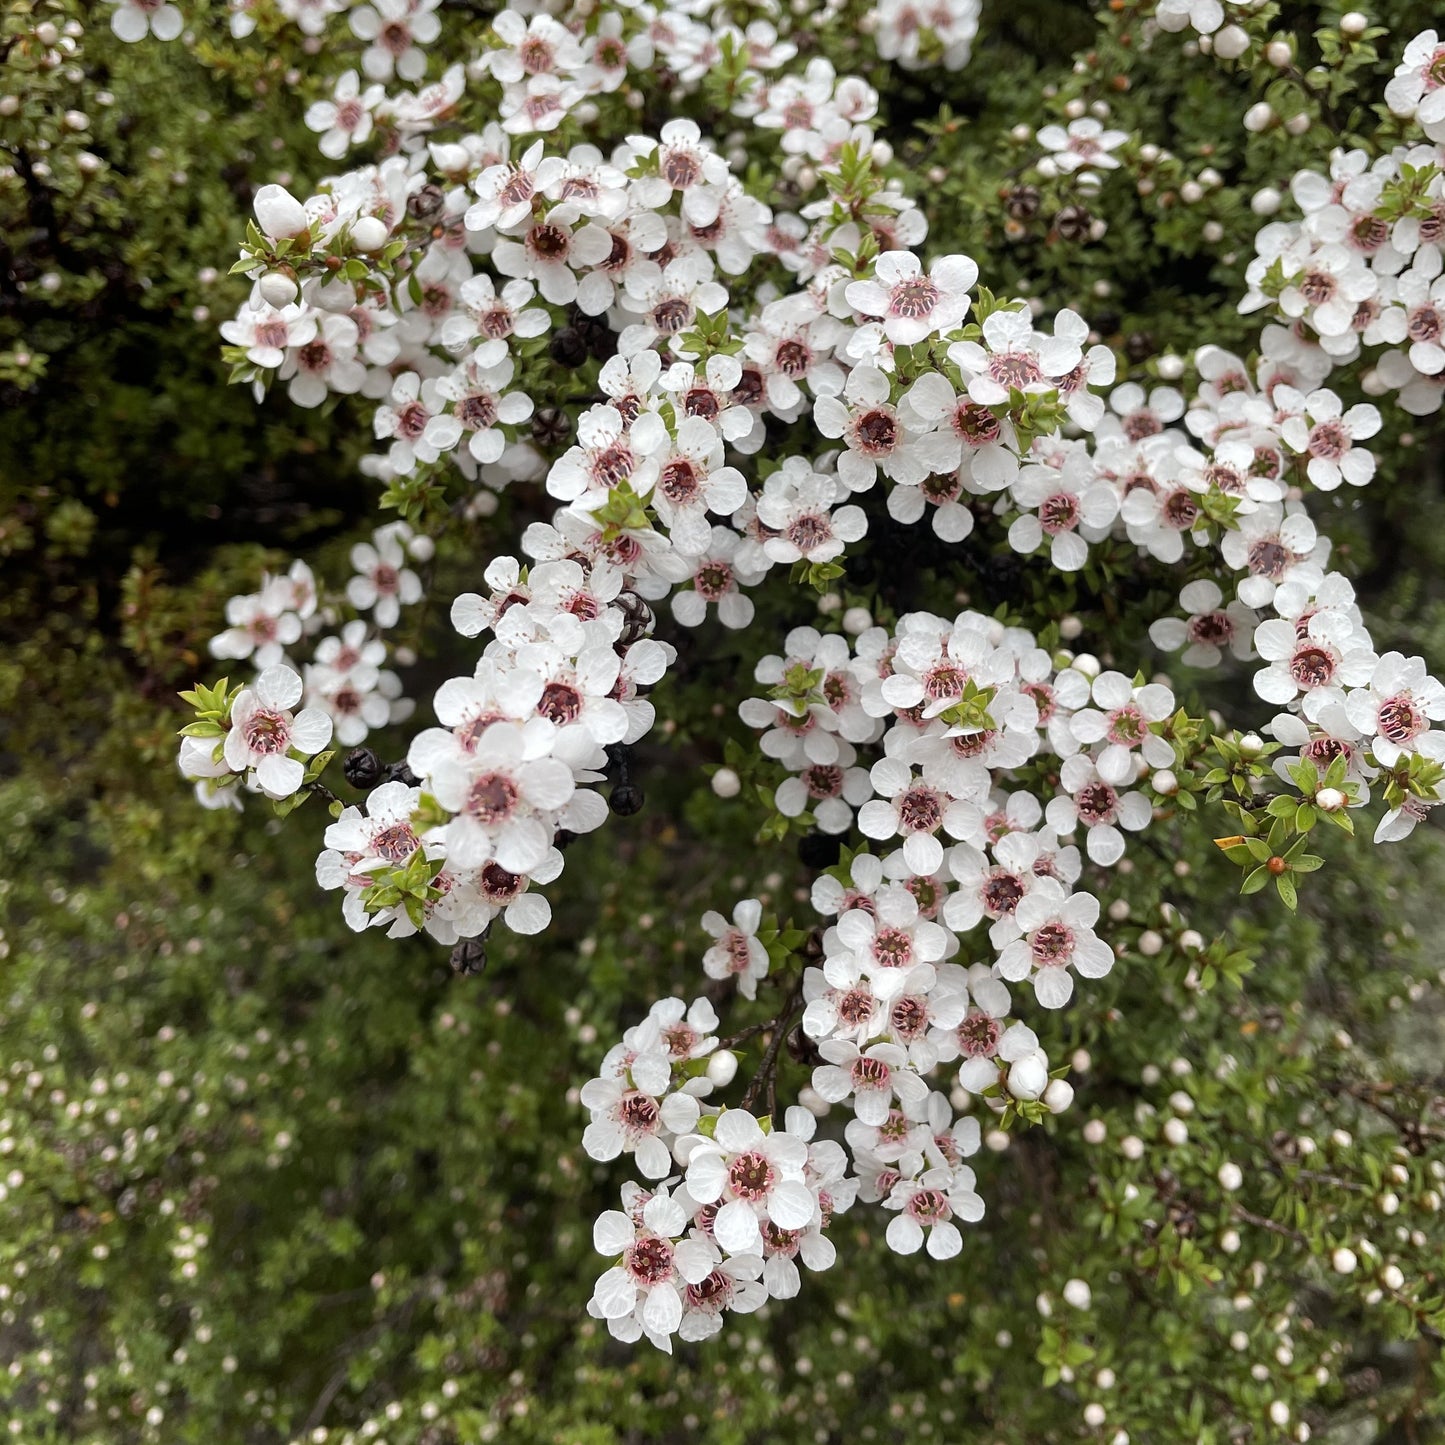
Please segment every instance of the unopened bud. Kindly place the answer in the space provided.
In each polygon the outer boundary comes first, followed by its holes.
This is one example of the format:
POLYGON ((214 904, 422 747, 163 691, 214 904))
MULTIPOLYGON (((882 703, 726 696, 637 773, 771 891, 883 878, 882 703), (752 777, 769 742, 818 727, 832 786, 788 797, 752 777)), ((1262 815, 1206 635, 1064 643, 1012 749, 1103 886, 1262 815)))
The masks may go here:
POLYGON ((271 271, 262 276, 259 287, 262 299, 270 306, 279 310, 295 302, 298 296, 298 287, 294 276, 282 271, 271 271))
POLYGON ((1261 133, 1277 121, 1276 111, 1266 102, 1260 101, 1248 108, 1243 118, 1244 128, 1252 133, 1261 133))
POLYGON ((1359 38, 1369 26, 1369 19, 1359 11, 1350 11, 1341 16, 1339 23, 1339 27, 1342 34, 1351 39, 1359 38))
POLYGON ((1348 799, 1343 792, 1337 789, 1328 787, 1317 790, 1314 801, 1317 807, 1325 812, 1333 812, 1338 811, 1346 806, 1348 799))
POLYGON ((1045 1090, 1041 1100, 1051 1114, 1061 1114, 1069 1108, 1074 1098, 1074 1089, 1065 1079, 1053 1079, 1045 1090))
POLYGON ((364 216, 355 221, 351 228, 351 242, 354 250, 364 254, 374 252, 382 248, 386 243, 390 233, 385 223, 375 216, 364 216))
POLYGON ((718 1050, 709 1056, 706 1068, 707 1078, 718 1088, 726 1088, 737 1074, 738 1063, 736 1055, 731 1050, 718 1050))
POLYGON ((723 767, 718 769, 712 776, 711 785, 714 792, 719 798, 730 799, 738 796, 741 789, 741 781, 737 773, 731 768, 723 767))
POLYGON ((1250 42, 1247 32, 1237 25, 1227 25, 1220 30, 1213 36, 1213 46, 1215 54, 1224 59, 1230 60, 1237 59, 1248 50, 1250 42))
POLYGON ((257 223, 262 233, 273 240, 298 237, 309 231, 309 225, 305 210, 301 203, 282 186, 269 183, 258 190, 253 203, 257 223))

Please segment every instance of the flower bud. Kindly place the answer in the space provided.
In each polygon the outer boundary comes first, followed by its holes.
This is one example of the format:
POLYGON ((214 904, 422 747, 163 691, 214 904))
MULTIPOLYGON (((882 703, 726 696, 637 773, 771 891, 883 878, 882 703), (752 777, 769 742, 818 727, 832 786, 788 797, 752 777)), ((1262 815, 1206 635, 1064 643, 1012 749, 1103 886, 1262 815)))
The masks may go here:
POLYGON ((873 620, 868 608, 855 606, 847 609, 844 613, 842 619, 842 626, 844 631, 851 635, 856 636, 867 630, 871 626, 873 620))
POLYGON ((1335 812, 1345 807, 1348 801, 1346 795, 1338 789, 1328 787, 1317 790, 1314 801, 1317 807, 1326 812, 1335 812))
POLYGON ((1380 1272, 1380 1282, 1388 1289, 1392 1291, 1398 1291, 1404 1286, 1404 1275, 1397 1265, 1389 1264, 1380 1272))
POLYGON ((295 302, 298 296, 298 290, 295 278, 283 271, 271 271, 262 276, 259 286, 262 299, 269 305, 278 310, 295 302))
POLYGON ((1062 1292, 1064 1300, 1076 1309, 1085 1310, 1089 1309, 1091 1305, 1091 1290, 1087 1282, 1076 1277, 1068 1280, 1063 1287, 1062 1292))
POLYGON ((1243 127, 1251 133, 1260 133, 1276 122, 1277 117, 1272 107, 1266 102, 1260 101, 1248 108, 1243 118, 1243 127))
POLYGON ((1203 948, 1204 944, 1203 936, 1196 930, 1188 929, 1179 935, 1178 944, 1183 951, 1190 952, 1196 952, 1203 948))
POLYGON ((1007 1077, 1007 1090, 1016 1098, 1022 1100, 1037 1100, 1043 1095, 1049 1083, 1047 1066, 1042 1054, 1033 1054, 1021 1059, 1010 1067, 1007 1077))
POLYGON ((1354 1251, 1344 1246, 1339 1246, 1331 1253, 1331 1265, 1335 1272, 1342 1274, 1349 1274, 1354 1272, 1358 1264, 1358 1258, 1354 1251))
POLYGON ((1045 1106, 1052 1114, 1059 1114, 1066 1111, 1073 1102, 1074 1094, 1073 1088, 1065 1079, 1053 1079, 1049 1084, 1042 1097, 1045 1106))
POLYGON ((1106 1412, 1103 1406, 1096 1402, 1091 1402, 1085 1406, 1083 1413, 1084 1423, 1091 1428, 1097 1429, 1104 1424, 1106 1417, 1106 1412))
POLYGON ((1256 733, 1249 733, 1239 738, 1238 743, 1241 754, 1248 759, 1257 758, 1262 752, 1265 745, 1262 739, 1256 733))
POLYGON ((731 768, 721 767, 712 776, 711 785, 714 792, 719 798, 730 799, 738 796, 741 789, 741 781, 737 773, 731 768))
POLYGON ((737 1057, 731 1050, 718 1050, 708 1057, 706 1075, 716 1088, 726 1088, 736 1076, 738 1065, 737 1057))
POLYGON ((273 240, 301 236, 308 231, 309 225, 305 210, 301 203, 282 186, 268 183, 257 191, 253 204, 257 223, 263 234, 273 240))
POLYGON ((1350 11, 1341 16, 1339 23, 1339 27, 1342 34, 1351 39, 1359 38, 1369 26, 1369 19, 1359 11, 1350 11))
POLYGON ((1163 1126, 1163 1134, 1167 1142, 1174 1147, 1181 1147, 1188 1141, 1188 1128, 1182 1119, 1170 1118, 1163 1126))
POLYGON ((1087 1122, 1082 1131, 1085 1141, 1093 1146, 1103 1143, 1107 1133, 1106 1125, 1100 1119, 1092 1119, 1087 1122))
POLYGON ((1239 58, 1248 50, 1250 42, 1247 32, 1237 25, 1227 25, 1220 30, 1213 36, 1214 53, 1224 59, 1231 60, 1239 58))
POLYGON ((1281 69, 1285 68, 1291 64, 1293 57, 1292 49, 1288 42, 1282 39, 1277 39, 1268 43, 1265 48, 1264 55, 1269 64, 1281 69))
POLYGON ((1234 1228, 1225 1231, 1220 1240, 1220 1246, 1223 1252, 1231 1254, 1238 1252, 1242 1244, 1241 1236, 1234 1228))
POLYGON ((1155 791, 1164 796, 1173 796, 1179 792, 1179 782, 1176 774, 1173 770, 1165 768, 1154 772, 1151 777, 1151 785, 1155 791))
POLYGON ((1232 1192, 1240 1188, 1243 1181, 1243 1174, 1241 1168, 1235 1163, 1227 1160, 1218 1170, 1217 1178, 1221 1186, 1226 1190, 1232 1192))
POLYGON ((1102 665, 1094 654, 1083 653, 1076 655, 1072 662, 1073 668, 1091 680, 1097 677, 1102 670, 1102 665))
POLYGON ((1137 945, 1139 953, 1146 957, 1155 957, 1162 951, 1164 942, 1162 936, 1156 931, 1151 929, 1145 931, 1141 934, 1137 945))
POLYGON ((1291 137, 1298 137, 1304 135, 1309 129, 1311 125, 1310 117, 1303 111, 1290 117, 1285 123, 1284 129, 1291 137))
POLYGON ((390 234, 385 222, 375 216, 363 216, 353 223, 351 230, 351 242, 354 250, 364 254, 374 252, 382 248, 386 243, 390 234))

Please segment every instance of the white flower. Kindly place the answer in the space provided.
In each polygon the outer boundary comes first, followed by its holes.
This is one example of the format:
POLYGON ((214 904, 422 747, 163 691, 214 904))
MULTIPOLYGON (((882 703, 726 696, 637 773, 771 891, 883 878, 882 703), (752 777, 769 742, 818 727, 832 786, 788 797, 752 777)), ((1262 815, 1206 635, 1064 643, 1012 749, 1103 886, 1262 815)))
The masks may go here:
POLYGON ((1445 140, 1445 46, 1441 45, 1437 32, 1432 29, 1420 33, 1410 41, 1392 79, 1387 83, 1384 94, 1389 109, 1397 115, 1414 118, 1431 141, 1445 140))
POLYGON ((373 544, 359 543, 351 549, 350 560, 357 573, 347 584, 347 600, 360 611, 372 611, 377 627, 394 627, 399 619, 401 606, 418 602, 422 595, 421 583, 415 573, 405 566, 405 555, 401 541, 395 532, 381 529, 374 535, 373 544))
POLYGON ((1393 651, 1382 655, 1374 668, 1368 687, 1350 692, 1345 704, 1349 721, 1371 740, 1369 747, 1379 765, 1388 768, 1394 767, 1406 753, 1419 751, 1418 742, 1433 720, 1445 719, 1445 686, 1428 674, 1423 660, 1393 651))
POLYGON ((1120 161, 1110 153, 1130 137, 1127 131, 1105 130, 1101 122, 1091 117, 1084 117, 1071 122, 1066 130, 1057 124, 1042 127, 1037 133, 1037 141, 1051 153, 1056 170, 1067 174, 1077 170, 1100 168, 1109 169, 1118 168, 1120 161))
POLYGON ((885 251, 876 258, 873 279, 849 283, 846 289, 847 302, 861 315, 881 318, 887 339, 896 345, 912 346, 932 335, 944 333, 961 324, 970 306, 969 292, 979 276, 976 264, 964 255, 947 255, 936 261, 926 275, 918 257, 909 251, 885 251))
POLYGON ((946 1167, 929 1169, 917 1179, 899 1179, 884 1202, 885 1208, 900 1211, 888 1226, 885 1237, 891 1250, 904 1255, 916 1253, 924 1244, 927 1230, 927 1252, 931 1258, 941 1261, 955 1257, 962 1250, 962 1236, 952 1219, 959 1218, 971 1222, 983 1218, 984 1202, 974 1189, 975 1177, 972 1169, 961 1165, 956 1168, 946 1167))
POLYGON ((1061 835, 1071 834, 1079 822, 1087 828, 1086 851, 1091 861, 1109 867, 1123 856, 1125 846, 1120 827, 1135 831, 1148 827, 1153 811, 1143 794, 1136 792, 1120 795, 1116 787, 1101 777, 1092 760, 1084 754, 1066 758, 1060 770, 1060 778, 1066 792, 1051 799, 1046 808, 1046 816, 1050 827, 1061 835))
POLYGON ((1102 780, 1119 787, 1133 779, 1133 751, 1138 748, 1151 768, 1171 767, 1175 760, 1172 744, 1151 730, 1151 725, 1165 721, 1174 710, 1175 702, 1171 689, 1155 683, 1135 687, 1123 673, 1109 671, 1101 672, 1092 685, 1092 698, 1097 707, 1077 710, 1071 724, 1074 735, 1084 744, 1104 743, 1094 763, 1102 780))
POLYGON ((362 54, 362 69, 371 80, 382 81, 390 79, 395 74, 408 81, 420 80, 426 71, 426 55, 419 47, 434 42, 440 34, 440 21, 434 12, 441 0, 373 0, 350 10, 349 21, 352 32, 361 39, 372 42, 362 54))
POLYGON ((1070 966, 1086 978, 1101 978, 1113 968, 1114 951, 1092 931, 1100 913, 1099 901, 1087 892, 1069 895, 1053 879, 1046 879, 1016 907, 1011 923, 1021 936, 1002 948, 996 966, 1001 977, 1013 982, 1031 976, 1038 1002, 1045 1008, 1060 1008, 1072 997, 1073 987, 1070 966))
POLYGON ((298 713, 291 712, 302 697, 302 679, 291 668, 277 665, 262 672, 251 687, 238 694, 230 714, 230 728, 225 737, 223 756, 235 773, 254 768, 256 782, 267 796, 277 800, 291 796, 301 787, 306 768, 291 752, 307 757, 320 752, 331 738, 331 723, 323 711, 310 707, 298 713))
MULTIPOLYGON (((641 1207, 640 1216, 619 1211, 605 1211, 594 1224, 594 1248, 603 1256, 618 1256, 620 1261, 597 1280, 588 1312, 612 1325, 631 1317, 657 1347, 670 1350, 669 1336, 677 1331, 683 1319, 682 1287, 702 1281, 713 1271, 718 1255, 704 1239, 680 1238, 688 1229, 689 1217, 685 1208, 661 1185, 641 1207)), ((619 1337, 629 1338, 625 1330, 613 1330, 619 1337)))
POLYGON ((330 159, 338 160, 352 147, 364 144, 370 137, 373 127, 373 113, 385 96, 385 88, 379 84, 368 86, 363 92, 356 70, 347 70, 336 82, 331 100, 317 101, 308 108, 304 117, 306 126, 313 131, 322 133, 317 145, 320 153, 330 159))
POLYGON ((839 488, 834 479, 812 470, 804 458, 793 456, 767 478, 762 495, 757 500, 757 519, 778 535, 769 536, 762 546, 766 556, 774 561, 786 564, 802 559, 812 563, 828 562, 841 555, 848 543, 859 540, 867 532, 867 516, 854 504, 831 510, 839 488))
POLYGON ((746 998, 756 998, 757 983, 768 973, 769 961, 766 949, 756 935, 761 921, 761 903, 755 899, 743 899, 734 907, 732 925, 720 914, 711 910, 703 914, 701 922, 704 930, 716 941, 703 957, 703 968, 708 977, 719 979, 736 978, 740 993, 746 998))
POLYGON ((855 1042, 835 1038, 823 1041, 818 1049, 827 1062, 813 1070, 812 1085, 824 1099, 834 1104, 852 1096, 855 1115, 865 1124, 880 1125, 887 1119, 892 1101, 896 1097, 905 1113, 920 1110, 927 1104, 928 1084, 910 1067, 906 1051, 896 1044, 878 1043, 861 1050, 855 1042))
POLYGON ((1234 600, 1222 608, 1223 593, 1214 581, 1203 579, 1185 585, 1180 594, 1180 605, 1190 614, 1187 619, 1161 618, 1150 624, 1149 635, 1155 645, 1166 652, 1184 648, 1181 660, 1186 666, 1206 668, 1217 666, 1222 657, 1222 649, 1227 648, 1238 658, 1245 659, 1252 655, 1251 639, 1257 618, 1253 610, 1234 600))
POLYGON ((1358 487, 1367 484, 1375 473, 1375 460, 1370 451, 1354 446, 1355 442, 1374 436, 1382 427, 1378 409, 1369 404, 1357 404, 1346 411, 1337 394, 1323 388, 1303 396, 1286 386, 1276 389, 1275 404, 1282 411, 1291 412, 1280 427, 1280 436, 1296 452, 1310 456, 1306 471, 1312 483, 1322 490, 1335 490, 1344 480, 1358 487), (1305 413, 1315 424, 1307 424, 1305 413))
POLYGON ((481 732, 472 755, 439 759, 431 776, 432 792, 446 810, 456 815, 443 831, 449 858, 462 868, 477 868, 494 858, 503 868, 517 875, 528 872, 545 858, 555 830, 550 820, 570 803, 575 786, 572 768, 551 754, 556 729, 544 718, 534 718, 522 725, 506 721, 493 722, 481 732))
POLYGON ((971 400, 983 406, 1009 405, 1014 393, 1039 394, 1055 390, 1058 380, 1071 374, 1083 359, 1080 344, 1066 333, 1050 337, 1035 330, 1030 310, 995 310, 983 322, 983 334, 986 347, 972 341, 955 342, 949 347, 948 356, 962 371, 971 400))
POLYGON ((763 1238, 759 1223, 767 1221, 784 1230, 806 1229, 818 1218, 819 1203, 803 1179, 809 1153, 805 1142, 784 1130, 765 1134, 753 1115, 742 1109, 726 1109, 716 1118, 712 1138, 698 1140, 689 1153, 685 1178, 688 1192, 701 1204, 719 1204, 711 1229, 719 1246, 733 1255, 760 1252, 763 1238))

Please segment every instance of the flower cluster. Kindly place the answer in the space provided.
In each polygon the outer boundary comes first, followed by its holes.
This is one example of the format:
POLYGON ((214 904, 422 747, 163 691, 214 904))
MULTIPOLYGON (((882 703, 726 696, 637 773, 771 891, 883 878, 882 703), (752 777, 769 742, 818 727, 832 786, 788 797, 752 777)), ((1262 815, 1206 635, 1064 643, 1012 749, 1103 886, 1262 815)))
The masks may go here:
MULTIPOLYGON (((923 212, 875 163, 875 91, 818 59, 788 71, 795 49, 761 21, 740 32, 677 13, 647 28, 630 7, 570 31, 548 16, 503 12, 475 72, 500 89, 499 119, 463 135, 445 125, 470 69, 451 72, 404 121, 351 76, 311 118, 329 154, 385 113, 398 141, 388 158, 327 181, 306 203, 266 186, 240 267, 256 278, 252 298, 224 329, 237 380, 286 382, 298 405, 356 392, 375 404, 368 471, 409 516, 435 515, 445 496, 482 517, 511 482, 537 482, 556 507, 451 606, 455 631, 482 640, 469 671, 442 684, 427 728, 359 806, 336 809, 316 871, 352 926, 457 941, 545 928, 566 842, 608 816, 598 784, 614 768, 613 808, 631 810, 624 759, 656 720, 647 693, 678 657, 655 632, 664 601, 679 626, 749 627, 755 589, 778 567, 825 592, 878 531, 923 520, 947 544, 979 540, 1058 570, 1176 568, 1182 614, 1153 619, 1151 641, 1197 667, 1243 661, 1274 717, 1279 794, 1255 812, 1230 799, 1244 832, 1220 845, 1250 868, 1246 891, 1319 865, 1301 846, 1319 816, 1345 826, 1375 786, 1389 803, 1376 839, 1401 838, 1445 790, 1445 691, 1418 660, 1378 651, 1309 511, 1309 494, 1370 483, 1380 414, 1324 384, 1362 345, 1399 345, 1375 369, 1403 398, 1438 388, 1439 148, 1409 147, 1378 163, 1341 155, 1333 177, 1296 178, 1304 221, 1263 231, 1245 308, 1274 303, 1288 324, 1266 326, 1257 358, 1201 347, 1192 390, 1116 381, 1116 359, 1080 315, 992 296, 964 254, 921 255, 923 212), (776 139, 804 199, 779 213, 752 194, 730 158, 685 116, 603 150, 547 138, 614 78, 656 56, 690 85, 717 67, 736 112, 776 139), (596 390, 561 392, 546 357, 596 390)), ((712 1104, 737 1067, 709 1002, 666 1001, 625 1035, 581 1094, 592 1158, 633 1155, 643 1178, 597 1226, 598 1250, 616 1261, 599 1280, 591 1309, 621 1339, 704 1338, 735 1312, 798 1291, 798 1264, 831 1265, 830 1221, 857 1198, 892 1210, 888 1244, 949 1259, 983 1206, 970 1165, 980 1129, 930 1077, 957 1064, 956 1087, 1011 1121, 1066 1109, 1072 1092, 1015 1008, 1014 984, 1050 1011, 1114 966, 1093 868, 1114 867, 1159 812, 1232 782, 1247 801, 1246 750, 1178 710, 1171 681, 1102 665, 998 616, 968 610, 829 631, 800 626, 762 663, 739 716, 759 734, 755 779, 779 826, 867 838, 812 894, 827 923, 811 937, 765 926, 759 899, 706 917, 705 974, 750 1000, 787 970, 793 989, 739 1108, 712 1104), (815 1063, 804 1102, 775 1121, 773 1072, 785 1036, 815 1063), (840 1141, 813 1139, 813 1117, 843 1104, 851 1114, 840 1141)), ((182 770, 205 780, 240 771, 277 799, 313 782, 300 758, 398 719, 399 690, 375 635, 421 596, 426 538, 388 529, 354 551, 346 625, 317 647, 304 687, 278 660, 329 619, 296 571, 233 603, 216 652, 268 668, 241 694, 200 692, 182 770)), ((879 5, 869 28, 900 61, 957 63, 972 34, 974 5, 879 5)), ((1126 137, 1083 118, 1038 133, 1053 175, 1100 178, 1126 137)), ((410 45, 429 30, 425 8, 368 76, 420 78, 410 45)), ((1220 5, 1164 1, 1164 28, 1218 29, 1220 5)))

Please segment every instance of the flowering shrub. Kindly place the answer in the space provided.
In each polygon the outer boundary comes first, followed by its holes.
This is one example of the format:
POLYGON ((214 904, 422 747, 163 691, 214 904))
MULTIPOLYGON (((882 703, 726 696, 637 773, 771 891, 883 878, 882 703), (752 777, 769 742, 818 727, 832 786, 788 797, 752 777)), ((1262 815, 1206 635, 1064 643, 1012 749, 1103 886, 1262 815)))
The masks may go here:
MULTIPOLYGON (((1402 841, 1445 795, 1445 688, 1364 614, 1331 540, 1407 418, 1439 411, 1442 187, 1435 32, 1389 34, 1354 12, 1286 33, 1272 4, 1163 3, 1108 10, 1071 71, 1038 92, 1039 115, 959 140, 961 120, 936 100, 990 32, 987 7, 834 6, 736 23, 722 11, 622 6, 458 22, 435 5, 233 6, 223 28, 183 40, 217 75, 246 74, 253 31, 336 67, 302 115, 323 159, 258 187, 233 273, 251 288, 218 330, 232 381, 372 435, 358 466, 381 510, 330 573, 317 557, 271 567, 216 612, 215 674, 189 691, 179 767, 207 809, 294 812, 314 796, 331 811, 312 847, 315 877, 355 934, 430 938, 474 975, 494 945, 539 960, 577 872, 568 857, 611 858, 589 835, 639 813, 659 733, 690 745, 679 767, 706 767, 734 894, 678 937, 702 967, 678 997, 660 970, 647 1008, 576 1082, 580 1149, 612 1172, 588 1311, 614 1339, 673 1350, 801 1293, 848 1252, 870 1206, 887 1249, 953 1269, 1005 1185, 979 1179, 984 1159, 1069 1111, 1093 1061, 1083 1044, 1141 994, 1191 1022, 1270 958, 1229 891, 1299 910, 1317 869, 1350 876, 1370 847, 1402 841), (1121 249, 1147 221, 1162 252, 1239 267, 1236 313, 1201 309, 1162 351, 1092 317, 1121 249), (1134 53, 1237 105, 1237 132, 1166 151, 1162 116, 1126 102, 1134 53), (789 902, 774 863, 791 839, 812 875, 789 902), (1286 204, 1300 216, 1264 225, 1250 260, 1222 250, 1286 204), (1312 131, 1331 135, 1315 170, 1291 150, 1312 131), (1194 206, 1211 218, 1178 235, 1170 213, 1194 206), (449 607, 451 637, 425 621, 436 600, 449 607)), ((1226 1272, 1198 1243, 1189 1118, 1203 1102, 1180 1086, 1158 1131, 1171 1165, 1089 1205, 1157 1283, 1212 1291, 1226 1272)), ((1343 1278, 1371 1260, 1368 1292, 1396 1333, 1439 1339, 1427 1233, 1406 1231, 1388 1260, 1363 1233, 1329 1241, 1296 1219, 1227 1203, 1244 1178, 1228 1155, 1204 1170, 1222 1190, 1216 1252, 1239 1255, 1242 1225, 1292 1241, 1343 1278)), ((1075 1386, 1101 1345, 1047 1326, 1035 1352, 1047 1384, 1075 1386)), ((110 19, 118 41, 150 47, 182 35, 180 11, 122 1, 110 19)), ((1251 1427, 1308 1439, 1284 1392, 1244 1391, 1228 1409, 1251 1427)), ((1241 1060, 1180 1050, 1167 1063, 1176 1081, 1200 1071, 1221 1121, 1241 1060)), ((1101 1364, 1075 1413, 1089 1431, 1128 1440, 1106 1403, 1117 1368, 1101 1364)), ((12 42, 45 74, 63 47, 34 28, 12 42)), ((1085 1313, 1108 1274, 1062 1290, 1085 1313)), ((1204 1394, 1171 1427, 1202 1432, 1204 1394)), ((1109 1136, 1096 1111, 1080 1135, 1093 1148, 1109 1136)), ((34 193, 28 152, 13 172, 34 193)))

